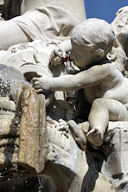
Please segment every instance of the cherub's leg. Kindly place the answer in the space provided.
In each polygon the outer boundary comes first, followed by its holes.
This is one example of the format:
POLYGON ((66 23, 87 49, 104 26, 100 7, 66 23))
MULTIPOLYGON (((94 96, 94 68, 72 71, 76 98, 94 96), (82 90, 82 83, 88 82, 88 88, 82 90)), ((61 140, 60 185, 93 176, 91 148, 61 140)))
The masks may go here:
POLYGON ((7 20, 9 21, 0 21, 0 50, 3 50, 1 49, 5 50, 9 48, 10 46, 20 43, 24 42, 28 42, 32 40, 28 37, 27 36, 20 28, 16 23, 11 20, 7 20))
POLYGON ((109 121, 109 120, 118 121, 125 121, 128 119, 127 114, 128 114, 127 111, 126 107, 124 105, 117 101, 112 99, 102 98, 101 98, 94 100, 94 101, 92 105, 91 111, 89 115, 89 119, 90 129, 92 129, 88 132, 87 137, 88 141, 94 145, 94 146, 98 146, 102 145, 104 136, 104 133, 108 125, 109 121))

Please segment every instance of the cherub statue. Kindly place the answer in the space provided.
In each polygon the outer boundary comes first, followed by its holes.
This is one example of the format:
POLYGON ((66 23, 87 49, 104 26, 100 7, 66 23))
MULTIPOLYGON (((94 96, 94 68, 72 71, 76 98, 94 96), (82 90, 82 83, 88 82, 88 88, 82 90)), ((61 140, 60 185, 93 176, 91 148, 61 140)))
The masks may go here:
POLYGON ((127 121, 128 117, 127 113, 128 93, 128 79, 123 76, 120 71, 117 70, 115 64, 106 59, 106 56, 110 51, 112 47, 115 36, 113 31, 111 27, 106 21, 98 19, 88 19, 74 28, 71 35, 71 41, 67 41, 58 47, 54 51, 52 55, 52 62, 56 61, 56 56, 63 57, 65 50, 71 52, 71 57, 74 63, 81 71, 74 75, 71 74, 53 78, 47 78, 43 77, 37 78, 33 78, 32 82, 35 89, 37 89, 37 92, 44 92, 48 90, 54 91, 59 90, 67 91, 72 90, 77 90, 83 88, 85 95, 86 99, 92 104, 91 110, 88 118, 90 129, 87 135, 87 139, 93 146, 98 147, 103 144, 104 136, 106 130, 109 122, 109 120, 116 121, 127 121))

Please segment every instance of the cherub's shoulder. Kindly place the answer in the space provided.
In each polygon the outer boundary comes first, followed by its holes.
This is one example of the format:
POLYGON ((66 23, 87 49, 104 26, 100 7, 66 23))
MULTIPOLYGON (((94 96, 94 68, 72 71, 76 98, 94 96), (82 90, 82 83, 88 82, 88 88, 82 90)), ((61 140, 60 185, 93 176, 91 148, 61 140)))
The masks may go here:
POLYGON ((109 61, 105 62, 104 61, 100 63, 100 64, 92 66, 89 70, 94 72, 95 74, 98 73, 99 75, 103 74, 107 76, 111 76, 114 77, 118 74, 116 73, 120 73, 116 67, 115 63, 113 63, 109 61))
POLYGON ((105 61, 101 62, 100 66, 102 66, 102 68, 105 68, 111 71, 112 70, 117 70, 116 64, 115 63, 108 60, 103 60, 105 61))
POLYGON ((115 77, 119 76, 118 77, 122 79, 123 77, 122 73, 119 71, 116 65, 117 64, 113 62, 109 62, 105 64, 104 65, 108 66, 106 68, 108 69, 111 76, 115 77))
POLYGON ((99 71, 106 72, 111 72, 111 70, 115 70, 116 68, 116 67, 115 63, 110 61, 107 59, 106 59, 102 61, 97 64, 93 65, 89 67, 89 71, 90 70, 98 71, 97 70, 99 71))

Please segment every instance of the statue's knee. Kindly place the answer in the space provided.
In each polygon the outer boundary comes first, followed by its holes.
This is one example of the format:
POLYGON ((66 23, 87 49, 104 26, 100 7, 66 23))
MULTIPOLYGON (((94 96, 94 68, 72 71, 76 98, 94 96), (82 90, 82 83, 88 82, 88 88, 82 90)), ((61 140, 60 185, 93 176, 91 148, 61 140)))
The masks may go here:
POLYGON ((102 106, 106 105, 106 100, 103 98, 98 98, 94 100, 92 105, 96 107, 101 107, 99 106, 104 107, 102 106))

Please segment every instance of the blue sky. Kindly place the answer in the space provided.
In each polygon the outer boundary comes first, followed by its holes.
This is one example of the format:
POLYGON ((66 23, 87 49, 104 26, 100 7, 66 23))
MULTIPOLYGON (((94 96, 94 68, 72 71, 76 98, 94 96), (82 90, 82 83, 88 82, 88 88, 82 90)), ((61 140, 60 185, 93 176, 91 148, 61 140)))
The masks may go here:
POLYGON ((110 23, 112 22, 115 17, 115 15, 118 9, 124 6, 128 6, 128 0, 85 0, 85 5, 87 18, 91 18, 94 17, 103 19, 109 22, 110 23))

